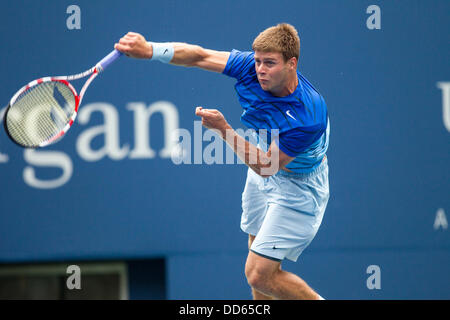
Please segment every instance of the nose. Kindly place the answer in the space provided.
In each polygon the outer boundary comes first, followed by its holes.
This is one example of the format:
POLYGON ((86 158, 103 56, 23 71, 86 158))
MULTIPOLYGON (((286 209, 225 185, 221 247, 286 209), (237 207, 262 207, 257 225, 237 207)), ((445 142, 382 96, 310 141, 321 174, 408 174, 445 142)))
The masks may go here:
POLYGON ((256 67, 256 71, 258 74, 262 74, 262 75, 266 73, 266 70, 263 64, 260 64, 260 65, 256 67))

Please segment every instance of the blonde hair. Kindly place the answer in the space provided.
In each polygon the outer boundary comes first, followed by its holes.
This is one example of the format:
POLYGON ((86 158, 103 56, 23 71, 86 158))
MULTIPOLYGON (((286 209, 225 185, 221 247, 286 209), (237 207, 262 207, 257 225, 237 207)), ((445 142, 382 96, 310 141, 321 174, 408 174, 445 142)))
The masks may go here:
POLYGON ((255 39, 252 46, 253 51, 272 52, 277 52, 281 53, 286 63, 290 58, 295 57, 298 61, 300 53, 300 39, 297 31, 292 25, 285 23, 281 23, 279 24, 268 28, 261 32, 255 39))

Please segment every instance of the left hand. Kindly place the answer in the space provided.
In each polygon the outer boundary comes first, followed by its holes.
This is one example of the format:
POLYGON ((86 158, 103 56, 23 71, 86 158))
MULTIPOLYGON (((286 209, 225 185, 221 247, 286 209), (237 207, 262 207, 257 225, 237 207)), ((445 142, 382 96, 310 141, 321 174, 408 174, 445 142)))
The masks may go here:
POLYGON ((224 137, 227 129, 231 129, 225 118, 221 112, 215 109, 204 109, 201 107, 197 107, 195 113, 198 117, 199 115, 202 119, 202 125, 209 129, 210 129, 220 132, 224 137))

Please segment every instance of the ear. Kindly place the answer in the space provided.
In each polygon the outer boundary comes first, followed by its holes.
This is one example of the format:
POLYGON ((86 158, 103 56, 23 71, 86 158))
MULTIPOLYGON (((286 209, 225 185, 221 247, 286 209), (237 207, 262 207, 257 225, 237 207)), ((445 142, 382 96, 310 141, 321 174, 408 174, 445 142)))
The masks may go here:
POLYGON ((298 62, 296 58, 294 57, 293 57, 289 59, 288 62, 288 63, 290 67, 291 68, 295 70, 297 69, 297 66, 298 62))

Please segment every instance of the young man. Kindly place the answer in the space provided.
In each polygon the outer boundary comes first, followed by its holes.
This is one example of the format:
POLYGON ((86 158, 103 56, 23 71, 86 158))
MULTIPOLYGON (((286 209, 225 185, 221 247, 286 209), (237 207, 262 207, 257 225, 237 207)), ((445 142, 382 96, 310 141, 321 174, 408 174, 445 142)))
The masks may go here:
POLYGON ((253 52, 242 52, 235 50, 223 52, 206 49, 199 46, 182 43, 148 43, 142 35, 130 32, 115 45, 116 49, 131 57, 158 60, 167 63, 222 73, 237 79, 235 87, 240 102, 244 110, 240 119, 247 127, 257 130, 266 130, 267 135, 260 135, 257 147, 241 137, 231 128, 219 110, 196 107, 196 114, 202 118, 203 125, 218 132, 236 153, 249 167, 246 183, 242 197, 242 208, 241 229, 249 235, 249 252, 245 268, 245 273, 255 299, 323 299, 298 276, 281 269, 281 263, 284 258, 294 261, 311 242, 318 230, 329 198, 328 169, 326 154, 329 138, 329 125, 327 108, 323 98, 315 89, 297 70, 300 48, 300 40, 294 27, 288 24, 280 24, 262 31, 253 42, 253 52))

